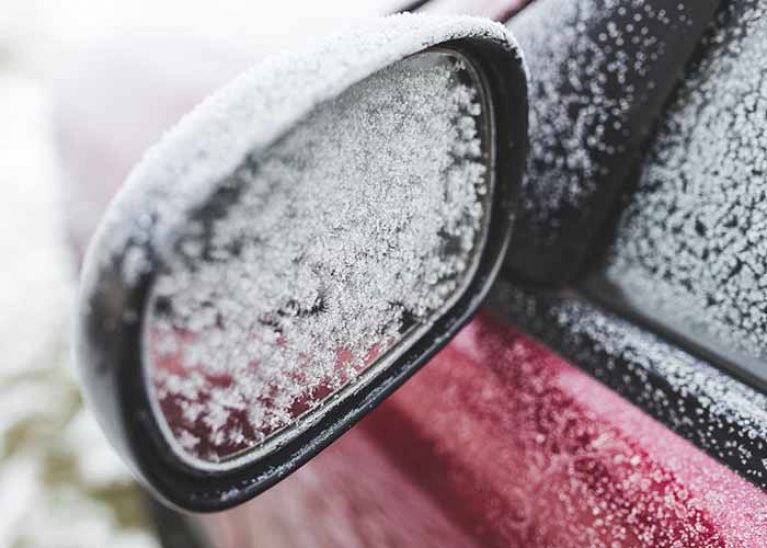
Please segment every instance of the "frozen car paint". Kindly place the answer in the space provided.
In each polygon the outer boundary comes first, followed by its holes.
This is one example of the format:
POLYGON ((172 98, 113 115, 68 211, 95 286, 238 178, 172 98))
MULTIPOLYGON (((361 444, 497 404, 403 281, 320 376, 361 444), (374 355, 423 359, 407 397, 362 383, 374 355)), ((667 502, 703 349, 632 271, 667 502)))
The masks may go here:
POLYGON ((681 348, 572 292, 552 292, 500 282, 489 299, 505 320, 541 341, 559 355, 564 357, 703 450, 710 455, 759 487, 767 486, 767 397, 761 392, 733 378, 711 363, 681 348))
POLYGON ((767 544, 767 499, 762 491, 708 457, 599 383, 519 332, 485 316, 476 319, 440 355, 347 436, 273 490, 233 512, 205 519, 220 547, 255 545, 264 537, 275 547, 312 543, 317 546, 462 546, 589 547, 634 546, 759 547, 767 544), (258 527, 243 525, 255 517, 258 527))

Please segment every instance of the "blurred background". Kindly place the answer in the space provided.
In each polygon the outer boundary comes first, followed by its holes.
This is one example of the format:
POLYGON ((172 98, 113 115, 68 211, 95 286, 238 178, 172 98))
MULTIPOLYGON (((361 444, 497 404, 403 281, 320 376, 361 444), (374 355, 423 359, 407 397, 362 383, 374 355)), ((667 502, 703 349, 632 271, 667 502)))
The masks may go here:
POLYGON ((193 104, 265 54, 350 24, 357 18, 394 11, 405 4, 394 0, 267 1, 222 0, 203 2, 132 0, 0 0, 0 546, 89 547, 151 547, 160 545, 151 521, 173 519, 154 508, 137 488, 81 402, 67 338, 71 327, 79 259, 108 200, 144 149, 193 104))

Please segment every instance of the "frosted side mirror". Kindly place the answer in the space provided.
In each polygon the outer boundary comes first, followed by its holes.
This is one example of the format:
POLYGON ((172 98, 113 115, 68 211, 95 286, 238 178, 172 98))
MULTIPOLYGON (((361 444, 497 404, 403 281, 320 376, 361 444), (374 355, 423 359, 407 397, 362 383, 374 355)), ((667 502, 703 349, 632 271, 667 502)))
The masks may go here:
POLYGON ((501 264, 508 243, 513 205, 525 158, 527 133, 526 79, 521 58, 502 26, 476 19, 394 16, 305 52, 274 58, 252 69, 188 114, 137 166, 109 210, 88 252, 82 282, 77 352, 87 394, 107 435, 142 480, 163 500, 187 510, 218 511, 251 498, 291 472, 344 432, 426 362, 474 314, 501 264))

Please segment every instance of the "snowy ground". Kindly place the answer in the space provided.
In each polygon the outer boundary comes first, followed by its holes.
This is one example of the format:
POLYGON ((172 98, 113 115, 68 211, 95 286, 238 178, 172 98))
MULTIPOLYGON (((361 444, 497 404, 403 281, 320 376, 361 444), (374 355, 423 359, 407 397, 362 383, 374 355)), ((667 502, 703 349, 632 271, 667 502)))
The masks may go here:
POLYGON ((131 480, 81 403, 69 357, 68 341, 77 271, 64 239, 57 158, 52 136, 50 80, 63 59, 84 45, 127 30, 139 29, 214 40, 223 44, 244 42, 265 49, 287 38, 307 38, 304 28, 321 29, 338 26, 338 14, 360 15, 384 11, 400 3, 391 0, 269 3, 269 11, 250 0, 220 0, 210 3, 103 0, 0 0, 0 143, 0 546, 103 547, 148 547, 157 545, 143 525, 131 480))

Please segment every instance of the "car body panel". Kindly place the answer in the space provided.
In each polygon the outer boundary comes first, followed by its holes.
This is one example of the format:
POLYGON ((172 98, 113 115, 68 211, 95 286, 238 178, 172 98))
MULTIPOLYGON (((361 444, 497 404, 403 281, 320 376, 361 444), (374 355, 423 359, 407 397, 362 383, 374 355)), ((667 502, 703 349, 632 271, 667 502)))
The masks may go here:
POLYGON ((732 377, 701 357, 687 351, 668 340, 595 303, 585 296, 574 291, 546 291, 509 283, 498 283, 490 299, 500 311, 504 320, 546 344, 550 348, 710 455, 759 487, 767 487, 767 401, 765 395, 732 377))

